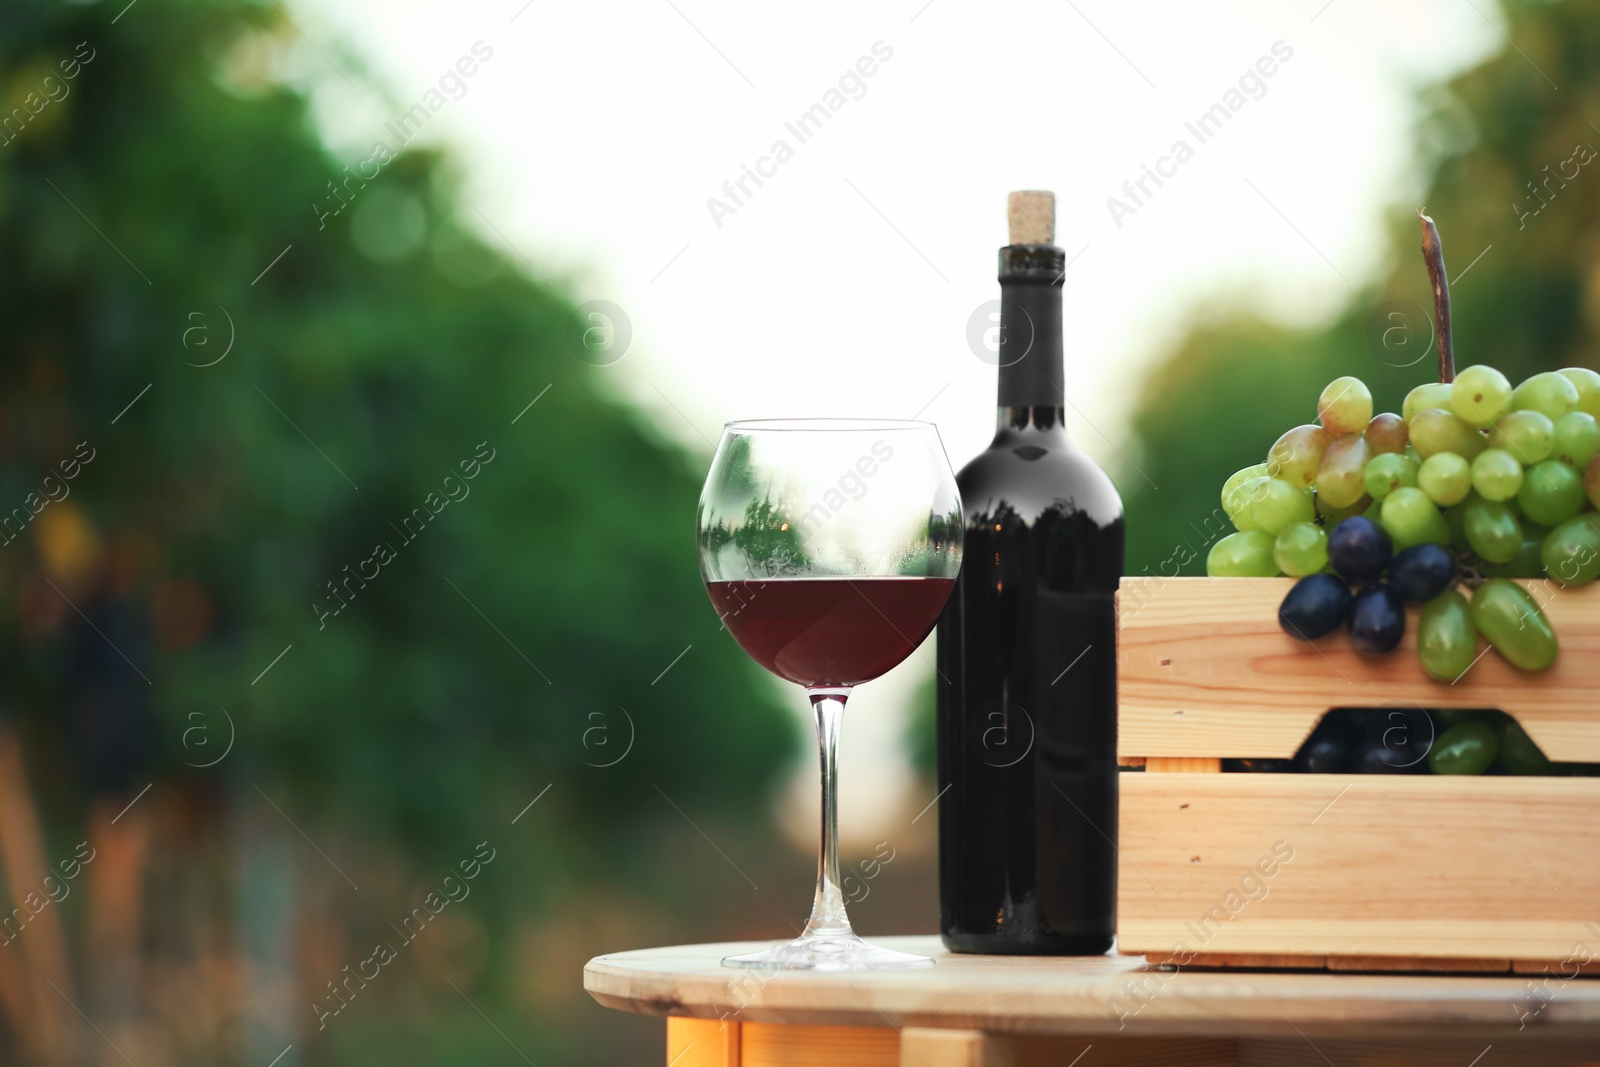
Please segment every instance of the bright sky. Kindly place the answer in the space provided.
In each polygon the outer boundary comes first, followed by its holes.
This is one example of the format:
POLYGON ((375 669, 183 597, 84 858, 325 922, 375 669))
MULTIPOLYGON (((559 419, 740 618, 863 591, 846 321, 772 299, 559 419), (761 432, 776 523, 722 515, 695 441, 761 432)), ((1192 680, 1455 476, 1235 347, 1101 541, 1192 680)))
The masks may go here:
MULTIPOLYGON (((974 309, 996 297, 995 251, 1005 240, 1005 193, 1016 188, 1054 189, 1058 198, 1058 243, 1068 250, 1066 341, 1072 434, 1124 486, 1139 476, 1119 450, 1144 374, 1197 310, 1242 301, 1292 323, 1328 317, 1381 269, 1381 211, 1396 203, 1415 206, 1422 180, 1411 153, 1415 90, 1502 46, 1498 9, 1488 0, 1236 0, 1232 3, 918 0, 761 5, 718 0, 632 0, 603 4, 557 4, 549 0, 294 0, 295 24, 335 63, 361 55, 394 98, 365 104, 309 49, 295 64, 318 82, 319 116, 330 142, 363 159, 373 138, 481 40, 494 52, 429 123, 424 138, 451 146, 461 163, 460 189, 486 220, 485 235, 520 252, 578 301, 606 299, 626 310, 633 336, 624 358, 592 373, 650 413, 664 431, 707 456, 724 420, 773 416, 917 417, 936 421, 956 467, 988 443, 996 371, 969 351, 966 329, 974 309), (782 140, 792 151, 727 214, 706 206, 782 140), (844 104, 804 143, 785 126, 842 85, 844 104), (1114 219, 1106 201, 1158 163, 1169 176, 1146 185, 1134 212, 1114 219), (1203 142, 1186 128, 1213 105, 1244 102, 1203 142), (1193 157, 1162 163, 1181 138, 1193 157)), ((844 737, 844 822, 859 840, 922 806, 897 745, 906 696, 931 669, 926 653, 855 696, 844 737)), ((813 835, 809 806, 794 821, 802 841, 813 835)), ((809 760, 795 795, 813 789, 809 760)))

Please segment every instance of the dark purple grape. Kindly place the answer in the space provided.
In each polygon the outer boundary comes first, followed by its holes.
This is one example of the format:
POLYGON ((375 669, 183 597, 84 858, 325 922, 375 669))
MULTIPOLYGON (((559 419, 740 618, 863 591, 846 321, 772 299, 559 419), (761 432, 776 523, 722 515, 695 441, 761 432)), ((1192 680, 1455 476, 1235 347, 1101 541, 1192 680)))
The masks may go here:
POLYGON ((1415 708, 1389 707, 1369 710, 1366 714, 1362 768, 1364 773, 1420 773, 1426 770, 1426 760, 1439 732, 1427 711, 1415 708))
POLYGON ((1357 758, 1357 750, 1347 734, 1335 733, 1320 737, 1312 737, 1294 758, 1294 765, 1308 774, 1346 774, 1354 771, 1357 758))
POLYGON ((1361 652, 1374 653, 1387 653, 1397 647, 1405 633, 1406 617, 1403 600, 1386 583, 1377 582, 1365 586, 1354 595, 1350 610, 1349 625, 1351 644, 1361 652))
POLYGON ((1287 634, 1302 640, 1314 640, 1332 632, 1347 621, 1353 599, 1348 583, 1335 575, 1320 573, 1307 576, 1299 580, 1284 598, 1278 613, 1280 625, 1287 634))
POLYGON ((1295 770, 1294 760, 1288 759, 1261 758, 1239 758, 1235 759, 1223 759, 1221 768, 1226 772, 1267 773, 1281 773, 1295 770))
POLYGON ((1455 561, 1448 549, 1433 543, 1421 543, 1406 549, 1395 555, 1389 564, 1388 583, 1401 598, 1410 602, 1425 603, 1442 594, 1449 586, 1455 575, 1455 561))
POLYGON ((1313 740, 1302 751, 1295 761, 1301 770, 1307 773, 1346 773, 1352 769, 1354 754, 1346 742, 1332 737, 1313 740))
POLYGON ((1293 761, 1296 768, 1304 773, 1347 773, 1355 768, 1362 740, 1362 732, 1346 708, 1331 712, 1321 720, 1308 739, 1296 754, 1293 761))
POLYGON ((1327 548, 1329 561, 1338 573, 1351 580, 1366 580, 1378 577, 1389 563, 1393 552, 1391 537, 1380 525, 1362 516, 1355 516, 1338 523, 1329 535, 1327 548))
POLYGON ((1416 763, 1410 763, 1408 755, 1398 753, 1393 749, 1380 743, 1367 745, 1359 755, 1355 769, 1356 773, 1369 774, 1415 774, 1426 773, 1428 765, 1425 757, 1416 763))

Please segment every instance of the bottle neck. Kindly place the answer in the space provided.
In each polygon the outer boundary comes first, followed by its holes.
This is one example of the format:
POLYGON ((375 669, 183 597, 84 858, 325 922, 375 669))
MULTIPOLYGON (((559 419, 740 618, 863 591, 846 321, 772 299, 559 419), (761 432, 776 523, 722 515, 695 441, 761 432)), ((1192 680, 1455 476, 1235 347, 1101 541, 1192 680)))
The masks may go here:
POLYGON ((1028 431, 1065 434, 1064 408, 1058 404, 1031 406, 998 406, 996 425, 997 433, 1028 431))
POLYGON ((1064 251, 1052 245, 1012 245, 1000 249, 1001 329, 998 348, 999 378, 997 431, 1039 430, 1059 433, 1063 431, 1065 401, 1062 326, 1062 290, 1065 266, 1064 251))

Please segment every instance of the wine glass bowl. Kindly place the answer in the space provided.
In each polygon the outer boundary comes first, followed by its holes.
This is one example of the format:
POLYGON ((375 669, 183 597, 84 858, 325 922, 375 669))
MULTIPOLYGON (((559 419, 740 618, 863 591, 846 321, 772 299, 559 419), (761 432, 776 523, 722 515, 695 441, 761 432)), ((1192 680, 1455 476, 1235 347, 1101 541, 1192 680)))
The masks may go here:
POLYGON ((805 687, 816 714, 823 789, 818 885, 810 919, 802 936, 788 945, 723 961, 731 965, 802 969, 877 969, 932 965, 926 958, 876 948, 856 937, 849 924, 839 883, 836 825, 836 750, 842 710, 853 686, 880 676, 908 657, 930 633, 952 590, 962 560, 962 509, 954 478, 935 428, 927 423, 877 420, 795 419, 728 423, 705 482, 697 514, 697 555, 711 600, 726 628, 753 659, 781 678, 805 687))
POLYGON ((959 569, 962 539, 960 500, 936 429, 931 423, 854 419, 789 419, 730 422, 725 426, 700 499, 697 528, 701 573, 706 582, 823 576, 954 578, 959 569))

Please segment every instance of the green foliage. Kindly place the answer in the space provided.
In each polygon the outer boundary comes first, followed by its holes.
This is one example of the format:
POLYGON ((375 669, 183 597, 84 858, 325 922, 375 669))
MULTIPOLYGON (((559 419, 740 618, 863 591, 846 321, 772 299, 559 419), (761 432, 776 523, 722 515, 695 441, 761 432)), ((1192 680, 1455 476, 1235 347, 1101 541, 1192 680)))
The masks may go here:
MULTIPOLYGON (((784 754, 783 722, 737 650, 721 636, 694 570, 692 527, 700 461, 667 447, 600 391, 601 372, 574 358, 566 340, 577 324, 564 296, 526 278, 472 234, 475 221, 445 181, 448 163, 430 152, 407 152, 351 194, 354 210, 319 227, 313 205, 347 172, 316 141, 303 99, 280 87, 243 97, 218 82, 231 51, 279 26, 272 8, 196 2, 135 11, 108 28, 105 9, 34 3, 29 32, 8 34, 0 69, 46 67, 87 39, 95 53, 44 131, 26 130, 0 157, 8 262, 24 265, 0 294, 6 331, 4 502, 20 499, 81 438, 100 450, 73 494, 113 561, 118 544, 155 544, 149 564, 121 577, 118 593, 136 605, 176 575, 203 585, 218 621, 199 645, 145 664, 175 730, 192 705, 228 704, 240 723, 239 755, 360 817, 459 840, 463 820, 495 795, 598 760, 580 744, 590 712, 629 708, 641 735, 624 774, 573 776, 595 819, 623 818, 654 793, 650 780, 691 793, 760 787, 784 754), (372 262, 351 245, 349 218, 380 195, 422 211, 428 232, 400 262, 372 262), (477 285, 440 266, 465 243, 490 270, 477 285), (229 358, 209 368, 227 337, 224 309, 238 332, 229 358), (251 679, 288 643, 294 649, 252 689, 251 679), (651 681, 691 641, 696 647, 659 685, 651 681), (371 581, 371 560, 379 543, 393 554, 371 581), (149 383, 149 392, 113 426, 109 421, 149 383), (75 204, 138 268, 96 233, 75 204)), ((12 581, 23 581, 37 563, 22 540, 10 547, 12 581)), ((34 679, 41 703, 61 679, 34 679)), ((23 631, 23 643, 55 638, 23 631)))

